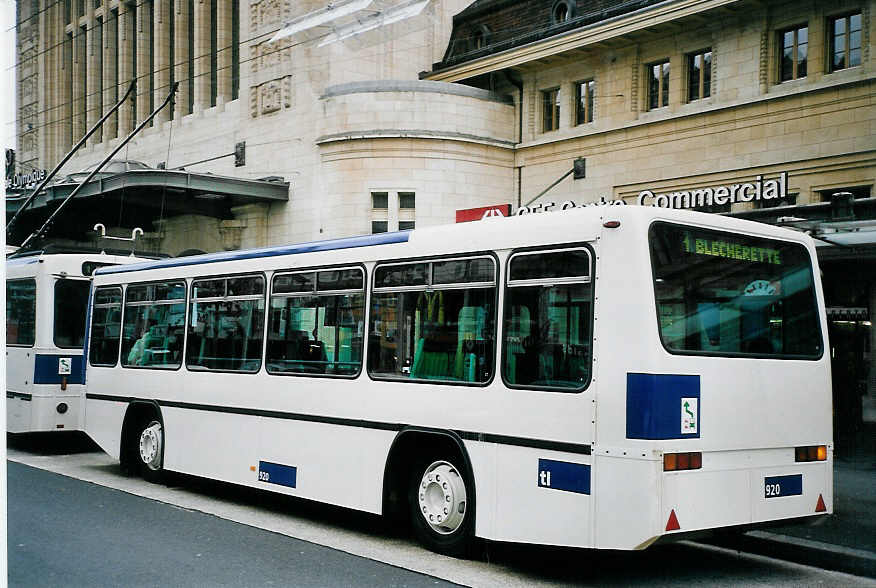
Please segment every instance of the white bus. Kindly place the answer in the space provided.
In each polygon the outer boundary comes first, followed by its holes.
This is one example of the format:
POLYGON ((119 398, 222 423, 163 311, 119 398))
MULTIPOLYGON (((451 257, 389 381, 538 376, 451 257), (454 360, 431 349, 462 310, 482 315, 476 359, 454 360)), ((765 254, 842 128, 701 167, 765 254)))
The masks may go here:
POLYGON ((84 430, 84 381, 85 369, 83 350, 91 276, 97 267, 143 260, 129 257, 96 253, 50 253, 35 252, 18 254, 6 259, 6 414, 7 432, 17 433, 66 430, 84 430))
POLYGON ((109 454, 150 480, 167 470, 240 484, 365 511, 409 518, 416 537, 432 550, 463 555, 474 538, 595 548, 636 549, 689 532, 815 516, 832 511, 831 391, 823 297, 812 239, 806 235, 766 225, 699 213, 618 205, 245 251, 238 251, 100 269, 95 276, 87 384, 87 433, 109 454), (122 338, 101 336, 109 324, 122 338))

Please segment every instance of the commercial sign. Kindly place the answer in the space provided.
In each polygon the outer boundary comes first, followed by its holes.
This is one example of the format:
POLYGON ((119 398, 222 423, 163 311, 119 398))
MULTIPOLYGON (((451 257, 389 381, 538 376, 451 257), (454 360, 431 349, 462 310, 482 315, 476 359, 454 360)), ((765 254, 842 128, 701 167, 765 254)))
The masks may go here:
POLYGON ((695 208, 717 205, 723 205, 744 202, 779 199, 787 197, 788 172, 781 172, 776 179, 765 180, 758 174, 753 182, 728 185, 724 185, 658 194, 651 190, 644 190, 639 193, 637 201, 638 205, 648 205, 657 207, 678 209, 695 208))
POLYGON ((6 189, 15 189, 32 188, 39 182, 45 179, 47 172, 45 169, 39 169, 27 174, 17 174, 6 179, 6 189))
POLYGON ((506 217, 511 215, 511 204, 496 205, 466 209, 461 209, 456 211, 456 223, 475 221, 493 217, 506 217))

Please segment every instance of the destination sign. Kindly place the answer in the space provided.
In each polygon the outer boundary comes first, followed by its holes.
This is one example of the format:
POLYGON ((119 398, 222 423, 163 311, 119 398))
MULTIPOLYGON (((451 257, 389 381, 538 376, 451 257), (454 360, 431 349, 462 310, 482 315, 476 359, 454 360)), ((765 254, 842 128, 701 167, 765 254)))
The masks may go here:
POLYGON ((781 252, 771 248, 750 246, 719 239, 701 238, 694 237, 690 232, 684 232, 682 240, 682 247, 685 253, 690 253, 713 256, 737 260, 778 265, 782 265, 781 252))

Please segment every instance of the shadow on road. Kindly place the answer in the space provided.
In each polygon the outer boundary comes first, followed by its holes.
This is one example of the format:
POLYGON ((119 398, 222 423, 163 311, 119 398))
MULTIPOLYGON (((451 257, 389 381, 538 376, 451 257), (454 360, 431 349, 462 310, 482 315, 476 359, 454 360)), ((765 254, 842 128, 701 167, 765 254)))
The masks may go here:
POLYGON ((39 455, 62 455, 97 452, 101 450, 83 431, 59 431, 57 432, 20 433, 7 433, 7 447, 39 455))

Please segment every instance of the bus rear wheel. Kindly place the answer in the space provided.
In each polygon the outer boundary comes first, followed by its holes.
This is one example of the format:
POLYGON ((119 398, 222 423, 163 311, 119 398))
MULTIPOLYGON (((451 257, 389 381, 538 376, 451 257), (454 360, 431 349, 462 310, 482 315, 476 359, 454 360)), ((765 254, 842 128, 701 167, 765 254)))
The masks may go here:
POLYGON ((133 438, 140 472, 143 478, 151 482, 161 482, 163 471, 163 455, 164 445, 162 424, 156 419, 147 419, 142 421, 138 434, 133 438))
POLYGON ((463 557, 470 552, 473 539, 473 517, 470 513, 470 490, 472 486, 468 479, 468 474, 448 459, 422 460, 413 468, 409 496, 411 520, 414 533, 419 542, 432 551, 456 557, 463 557))

